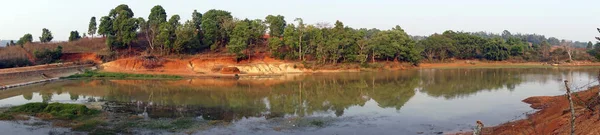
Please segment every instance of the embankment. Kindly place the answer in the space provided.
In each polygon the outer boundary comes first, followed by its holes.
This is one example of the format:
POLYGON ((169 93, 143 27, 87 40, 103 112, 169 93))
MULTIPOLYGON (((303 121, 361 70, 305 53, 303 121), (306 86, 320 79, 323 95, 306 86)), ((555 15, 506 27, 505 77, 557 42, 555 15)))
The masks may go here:
POLYGON ((302 64, 297 62, 289 62, 277 60, 271 58, 255 59, 248 61, 237 62, 233 57, 197 57, 186 59, 168 59, 168 58, 160 60, 160 63, 154 63, 153 66, 149 66, 148 61, 138 57, 121 59, 109 63, 105 63, 100 66, 103 71, 114 72, 139 73, 146 74, 165 74, 189 76, 233 76, 237 75, 242 76, 273 75, 277 75, 295 73, 307 73, 330 72, 357 72, 361 70, 358 68, 353 69, 327 70, 315 70, 304 68, 302 64))
POLYGON ((68 64, 51 64, 49 65, 44 65, 18 68, 0 69, 0 89, 9 87, 13 87, 15 85, 25 85, 31 83, 35 83, 42 82, 48 80, 53 80, 60 77, 64 77, 78 73, 79 73, 94 66, 91 64, 82 65, 68 64))

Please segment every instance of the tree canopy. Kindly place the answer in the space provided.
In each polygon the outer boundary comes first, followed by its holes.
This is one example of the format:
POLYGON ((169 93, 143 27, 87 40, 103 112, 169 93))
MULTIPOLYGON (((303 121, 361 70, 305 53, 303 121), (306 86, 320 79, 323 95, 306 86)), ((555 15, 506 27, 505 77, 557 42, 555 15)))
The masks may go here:
POLYGON ((40 38, 39 36, 40 42, 44 43, 52 41, 53 37, 51 31, 45 28, 43 28, 42 31, 42 35, 40 38))

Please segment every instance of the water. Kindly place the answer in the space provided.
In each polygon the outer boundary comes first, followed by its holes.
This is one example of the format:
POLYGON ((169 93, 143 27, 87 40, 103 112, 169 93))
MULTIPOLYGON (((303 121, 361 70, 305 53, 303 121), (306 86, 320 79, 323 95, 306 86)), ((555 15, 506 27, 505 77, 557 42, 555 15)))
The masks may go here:
POLYGON ((528 97, 559 95, 565 93, 563 80, 569 80, 574 90, 584 90, 588 84, 597 85, 595 81, 600 70, 596 68, 541 68, 539 69, 434 69, 371 73, 345 73, 283 76, 277 77, 226 79, 143 80, 69 80, 29 86, 0 92, 0 106, 10 106, 42 101, 57 102, 80 103, 90 100, 99 100, 130 104, 126 111, 135 114, 142 114, 152 119, 165 118, 194 117, 209 120, 222 120, 231 124, 211 128, 198 132, 202 134, 433 134, 471 130, 476 120, 482 120, 488 127, 523 117, 523 113, 534 111, 528 105, 520 101, 528 97), (321 126, 295 125, 310 120, 318 120, 326 122, 321 126), (291 123, 295 120, 302 122, 291 123))

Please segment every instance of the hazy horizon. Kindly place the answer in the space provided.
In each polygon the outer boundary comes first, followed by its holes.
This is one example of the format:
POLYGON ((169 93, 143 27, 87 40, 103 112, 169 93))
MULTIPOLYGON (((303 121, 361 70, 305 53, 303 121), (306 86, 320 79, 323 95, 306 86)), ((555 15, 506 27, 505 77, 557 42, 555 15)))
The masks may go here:
POLYGON ((87 33, 89 19, 93 16, 99 18, 107 15, 110 10, 120 4, 128 4, 137 17, 147 18, 151 8, 156 5, 162 5, 169 16, 176 14, 181 16, 181 22, 190 19, 192 11, 196 9, 203 13, 210 9, 220 9, 232 12, 235 18, 263 19, 270 14, 275 15, 279 14, 283 15, 288 23, 294 23, 294 19, 299 17, 304 19, 305 23, 312 24, 320 22, 328 22, 332 24, 338 19, 346 25, 355 28, 368 28, 389 29, 396 25, 400 25, 410 35, 428 36, 434 33, 441 33, 446 30, 473 32, 480 31, 500 33, 504 30, 508 30, 512 33, 529 33, 582 42, 595 41, 594 37, 600 35, 595 29, 600 26, 600 18, 593 16, 600 13, 600 10, 593 10, 595 5, 600 5, 600 1, 584 0, 563 1, 559 0, 540 0, 520 1, 516 0, 496 1, 463 0, 449 1, 441 0, 419 1, 400 1, 384 0, 362 1, 347 1, 335 0, 331 1, 299 0, 285 2, 272 0, 258 1, 182 1, 148 0, 143 2, 131 0, 89 1, 67 0, 56 1, 44 0, 25 0, 21 1, 3 1, 3 6, 0 10, 3 14, 0 24, 0 40, 17 40, 26 33, 31 33, 37 42, 43 28, 47 28, 52 31, 55 41, 62 41, 67 40, 70 31, 76 30, 82 33, 87 33))

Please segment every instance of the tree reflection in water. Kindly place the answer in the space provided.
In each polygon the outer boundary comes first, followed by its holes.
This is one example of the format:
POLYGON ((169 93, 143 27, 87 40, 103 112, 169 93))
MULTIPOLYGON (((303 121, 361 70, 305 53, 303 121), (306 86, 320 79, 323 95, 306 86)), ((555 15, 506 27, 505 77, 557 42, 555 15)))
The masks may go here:
POLYGON ((129 107, 119 108, 112 108, 135 114, 146 114, 151 118, 201 117, 208 120, 220 120, 233 121, 250 117, 263 117, 268 119, 289 116, 307 116, 319 114, 342 116, 348 108, 355 106, 364 106, 366 102, 372 100, 382 108, 393 108, 399 110, 418 92, 434 97, 442 97, 447 100, 466 97, 482 91, 492 91, 504 89, 513 90, 518 85, 525 82, 540 82, 545 83, 571 75, 575 72, 586 74, 597 74, 597 69, 450 69, 428 69, 397 72, 365 73, 350 73, 303 75, 271 79, 199 79, 177 80, 80 80, 51 83, 40 87, 23 88, 17 91, 0 92, 1 99, 17 94, 28 100, 32 100, 33 92, 39 92, 44 102, 51 101, 53 94, 68 92, 70 100, 77 100, 80 96, 99 97, 111 104, 119 104, 129 107))

